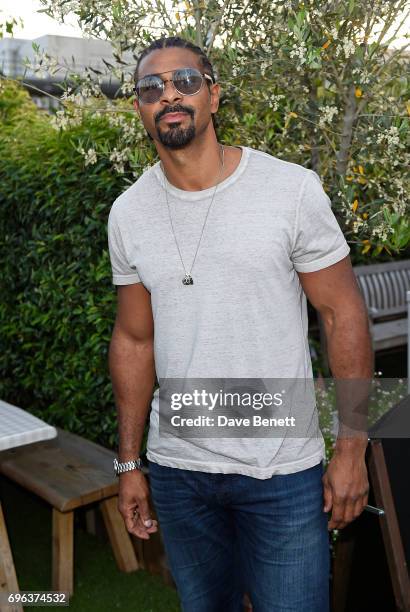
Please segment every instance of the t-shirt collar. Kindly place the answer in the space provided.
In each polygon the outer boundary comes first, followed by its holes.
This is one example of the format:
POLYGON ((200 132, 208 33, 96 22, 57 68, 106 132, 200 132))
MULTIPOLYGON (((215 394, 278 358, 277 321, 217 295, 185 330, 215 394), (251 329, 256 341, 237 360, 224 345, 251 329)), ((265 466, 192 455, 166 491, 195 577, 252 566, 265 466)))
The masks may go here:
MULTIPOLYGON (((163 188, 165 182, 168 192, 168 193, 177 198, 187 200, 198 200, 212 197, 215 189, 215 185, 203 190, 193 191, 184 190, 176 187, 167 180, 160 166, 159 160, 152 168, 157 179, 163 188)), ((243 172, 247 164, 249 156, 249 150, 247 146, 238 145, 242 149, 242 153, 240 161, 233 173, 225 179, 219 183, 216 192, 219 193, 235 182, 243 172)))

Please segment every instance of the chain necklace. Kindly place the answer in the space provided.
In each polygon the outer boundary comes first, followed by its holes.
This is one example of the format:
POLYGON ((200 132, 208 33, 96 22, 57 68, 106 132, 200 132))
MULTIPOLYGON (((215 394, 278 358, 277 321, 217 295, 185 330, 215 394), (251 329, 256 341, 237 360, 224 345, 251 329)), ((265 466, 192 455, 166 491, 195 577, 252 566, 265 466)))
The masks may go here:
POLYGON ((193 285, 193 279, 191 274, 195 261, 199 248, 209 212, 213 202, 217 188, 219 184, 220 180, 224 167, 224 146, 220 144, 220 148, 222 153, 222 161, 221 168, 219 174, 217 183, 216 183, 212 198, 208 208, 202 228, 201 234, 199 240, 190 271, 188 273, 185 267, 180 250, 173 225, 171 213, 168 200, 168 196, 166 184, 166 176, 164 168, 162 162, 160 163, 164 176, 163 186, 164 186, 165 193, 169 216, 171 227, 175 242, 181 261, 185 274, 184 278, 182 280, 183 285, 193 285))

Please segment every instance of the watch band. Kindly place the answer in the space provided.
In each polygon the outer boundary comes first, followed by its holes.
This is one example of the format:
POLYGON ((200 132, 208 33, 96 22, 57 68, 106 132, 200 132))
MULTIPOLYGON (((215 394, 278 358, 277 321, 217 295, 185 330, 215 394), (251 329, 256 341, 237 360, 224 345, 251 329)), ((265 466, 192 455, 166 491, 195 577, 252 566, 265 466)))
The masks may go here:
POLYGON ((136 469, 142 470, 143 466, 142 461, 139 457, 135 460, 132 460, 124 462, 119 462, 116 457, 113 462, 115 474, 118 476, 119 474, 136 469))

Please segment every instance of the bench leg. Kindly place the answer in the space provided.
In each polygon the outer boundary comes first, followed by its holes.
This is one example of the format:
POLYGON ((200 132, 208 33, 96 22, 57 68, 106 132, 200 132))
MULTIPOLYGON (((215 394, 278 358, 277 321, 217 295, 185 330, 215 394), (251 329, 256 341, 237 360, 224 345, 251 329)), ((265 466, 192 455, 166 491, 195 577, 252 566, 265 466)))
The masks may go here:
POLYGON ((96 511, 94 507, 91 507, 87 509, 86 508, 85 513, 86 531, 90 534, 96 536, 97 534, 97 524, 96 511))
POLYGON ((52 547, 52 586, 53 590, 68 592, 71 596, 73 593, 73 537, 74 511, 63 513, 53 508, 52 547))
POLYGON ((333 561, 333 575, 332 596, 333 612, 345 612, 346 608, 348 593, 351 565, 352 566, 355 544, 355 525, 351 524, 344 528, 342 533, 340 533, 335 546, 335 557, 333 561))
POLYGON ((137 559, 134 548, 131 541, 130 535, 126 529, 123 519, 117 508, 118 496, 114 496, 100 502, 100 507, 117 565, 120 570, 126 572, 131 572, 139 569, 139 565, 137 559))
MULTIPOLYGON (((0 593, 18 592, 19 590, 12 554, 10 546, 5 522, 1 504, 0 502, 0 593)), ((21 604, 16 604, 8 605, 0 603, 0 611, 15 612, 22 612, 23 608, 21 604)))

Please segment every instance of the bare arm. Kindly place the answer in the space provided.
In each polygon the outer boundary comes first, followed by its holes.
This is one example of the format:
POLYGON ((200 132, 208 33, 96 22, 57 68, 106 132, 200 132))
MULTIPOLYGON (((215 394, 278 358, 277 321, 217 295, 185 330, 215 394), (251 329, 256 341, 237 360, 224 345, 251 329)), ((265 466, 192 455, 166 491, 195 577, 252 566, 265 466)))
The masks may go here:
MULTIPOLYGON (((133 460, 139 455, 143 434, 155 383, 155 369, 153 343, 154 331, 150 295, 141 282, 118 287, 117 314, 109 349, 109 368, 117 410, 119 434, 119 461, 133 460)), ((144 539, 148 539, 148 534, 156 530, 156 520, 151 528, 144 527, 144 520, 149 520, 150 516, 148 501, 148 486, 142 471, 134 470, 120 475, 119 509, 124 519, 128 531, 144 539)))
MULTIPOLYGON (((334 377, 342 380, 342 389, 348 385, 348 379, 358 379, 351 383, 352 389, 362 389, 372 378, 374 370, 374 357, 369 329, 367 310, 351 265, 350 257, 348 256, 335 264, 316 272, 299 273, 300 282, 307 297, 314 307, 321 313, 325 328, 330 368, 334 377)), ((364 429, 354 437, 339 434, 331 461, 324 477, 325 512, 333 506, 332 519, 329 524, 329 528, 341 528, 359 515, 367 503, 368 483, 364 456, 367 444, 367 433, 364 429)))
POLYGON ((150 295, 142 283, 118 286, 118 297, 117 314, 109 350, 109 366, 111 379, 117 407, 119 430, 119 453, 120 461, 126 461, 135 458, 139 453, 144 429, 155 383, 155 370, 153 346, 154 329, 152 315, 150 295))
POLYGON ((369 330, 367 309, 357 283, 350 261, 348 256, 337 263, 316 272, 304 273, 298 273, 302 287, 311 304, 321 313, 324 323, 328 348, 329 365, 333 375, 340 378, 372 378, 374 369, 374 359, 369 330))

